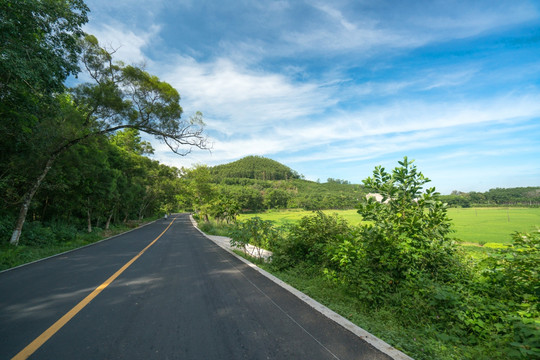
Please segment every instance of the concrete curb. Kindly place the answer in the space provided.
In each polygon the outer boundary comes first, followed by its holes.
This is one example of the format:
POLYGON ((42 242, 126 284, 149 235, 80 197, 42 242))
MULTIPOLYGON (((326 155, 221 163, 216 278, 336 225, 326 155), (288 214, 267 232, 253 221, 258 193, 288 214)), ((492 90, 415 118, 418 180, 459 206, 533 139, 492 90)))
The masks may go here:
POLYGON ((342 316, 286 283, 242 257, 232 251, 232 247, 223 241, 226 237, 208 235, 198 228, 196 222, 190 214, 190 219, 193 225, 199 232, 225 250, 261 274, 288 291, 306 303, 320 313, 345 328, 383 353, 395 360, 415 360, 365 330, 361 328, 342 316))

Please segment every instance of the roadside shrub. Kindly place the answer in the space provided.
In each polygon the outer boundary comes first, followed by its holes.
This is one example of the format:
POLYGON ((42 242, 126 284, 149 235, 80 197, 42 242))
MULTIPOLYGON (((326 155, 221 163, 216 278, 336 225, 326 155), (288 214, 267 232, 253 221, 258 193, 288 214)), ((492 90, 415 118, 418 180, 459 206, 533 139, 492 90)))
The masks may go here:
POLYGON ((254 246, 258 249, 258 253, 256 255, 259 259, 262 257, 261 250, 264 249, 272 250, 276 241, 279 236, 279 231, 273 227, 273 222, 268 220, 263 220, 258 217, 254 217, 242 222, 238 223, 229 231, 229 235, 231 238, 230 244, 233 246, 242 248, 247 255, 247 245, 250 244, 254 246))
POLYGON ((51 230, 54 234, 56 242, 66 242, 75 240, 79 232, 76 226, 68 224, 54 223, 51 226, 51 230))
POLYGON ((539 303, 540 299, 540 232, 533 234, 525 234, 517 232, 513 234, 513 243, 505 248, 498 249, 489 257, 483 260, 482 265, 484 268, 482 274, 484 278, 491 286, 492 291, 491 296, 495 296, 503 299, 511 299, 532 313, 540 313, 539 303))
POLYGON ((8 242, 11 237, 15 224, 15 219, 11 216, 7 214, 3 213, 5 214, 0 214, 0 239, 5 242, 8 242))
POLYGON ((200 230, 207 234, 213 235, 224 236, 229 236, 229 233, 233 225, 228 224, 211 220, 207 221, 198 221, 198 226, 200 230))
POLYGON ((306 262, 323 267, 329 260, 328 253, 328 248, 329 244, 339 242, 342 236, 351 230, 347 222, 336 214, 331 215, 327 215, 320 211, 311 216, 304 216, 298 223, 288 226, 287 236, 275 245, 273 249, 273 265, 278 268, 282 269, 294 266, 302 262, 306 262))
POLYGON ((42 222, 38 221, 34 221, 30 222, 25 222, 23 230, 21 237, 21 243, 28 246, 45 246, 53 244, 55 241, 55 235, 50 226, 45 226, 42 222))
POLYGON ((500 324, 505 324, 503 332, 509 336, 508 343, 511 349, 506 354, 513 358, 540 358, 540 232, 533 234, 525 234, 517 232, 513 234, 513 243, 508 247, 499 249, 481 262, 481 278, 484 282, 483 292, 486 298, 495 299, 503 308, 500 324))
POLYGON ((451 230, 446 207, 438 198, 439 194, 432 188, 422 191, 423 185, 430 181, 405 157, 391 173, 386 172, 381 166, 375 168, 373 176, 363 181, 366 187, 382 196, 382 202, 375 201, 372 197, 363 200, 358 207, 358 213, 370 223, 363 224, 354 232, 342 233, 341 241, 333 244, 329 247, 330 263, 326 271, 329 276, 339 282, 349 284, 359 297, 374 303, 380 303, 391 293, 408 284, 415 286, 419 279, 429 279, 443 283, 455 280, 455 272, 463 270, 453 241, 449 236, 451 230))

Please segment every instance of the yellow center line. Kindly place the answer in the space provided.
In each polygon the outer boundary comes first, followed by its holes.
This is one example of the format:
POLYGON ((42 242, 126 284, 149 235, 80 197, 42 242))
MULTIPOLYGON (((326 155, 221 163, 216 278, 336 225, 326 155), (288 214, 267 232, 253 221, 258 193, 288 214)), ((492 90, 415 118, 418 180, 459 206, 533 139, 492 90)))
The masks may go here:
POLYGON ((100 285, 91 293, 52 325, 33 341, 10 360, 21 360, 26 359, 30 356, 46 342, 89 303, 96 297, 131 265, 167 231, 171 226, 176 218, 174 218, 163 232, 133 258, 123 266, 103 283, 100 285))

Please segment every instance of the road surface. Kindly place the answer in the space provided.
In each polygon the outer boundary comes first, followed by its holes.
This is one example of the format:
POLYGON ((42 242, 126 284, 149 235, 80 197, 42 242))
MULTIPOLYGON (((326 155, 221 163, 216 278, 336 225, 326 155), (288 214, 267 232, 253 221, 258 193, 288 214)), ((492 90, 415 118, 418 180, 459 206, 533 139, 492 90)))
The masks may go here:
POLYGON ((390 358, 339 325, 325 317, 296 297, 213 243, 191 225, 188 215, 182 214, 174 218, 164 219, 100 243, 42 261, 0 273, 0 359, 24 358, 37 359, 131 359, 310 359, 385 359, 390 358))

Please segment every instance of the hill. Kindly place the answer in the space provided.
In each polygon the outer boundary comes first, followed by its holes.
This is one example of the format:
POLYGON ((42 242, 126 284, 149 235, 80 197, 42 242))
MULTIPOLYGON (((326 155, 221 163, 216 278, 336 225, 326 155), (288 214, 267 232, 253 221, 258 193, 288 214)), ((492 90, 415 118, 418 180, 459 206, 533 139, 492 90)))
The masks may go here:
POLYGON ((257 211, 274 208, 302 208, 306 210, 327 209, 350 209, 355 207, 364 193, 363 186, 351 184, 347 181, 336 179, 329 179, 327 183, 322 183, 305 180, 294 170, 274 160, 258 156, 248 156, 237 161, 209 168, 213 183, 218 187, 220 194, 225 194, 228 198, 236 200, 241 208, 246 211, 257 211))
POLYGON ((286 166, 274 160, 268 158, 257 156, 248 156, 239 160, 226 164, 216 166, 211 168, 211 174, 216 178, 243 178, 261 180, 282 180, 297 179, 301 177, 297 172, 286 166))

